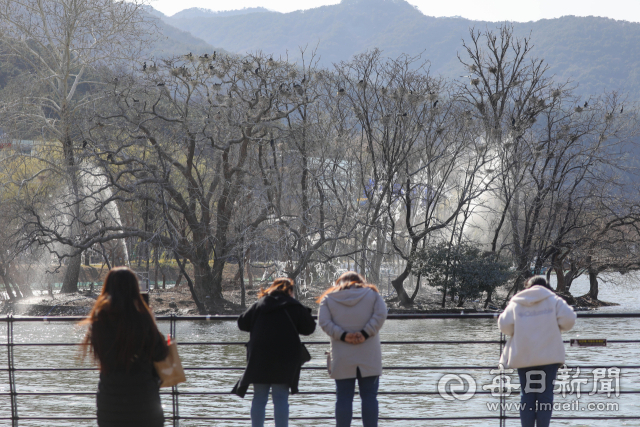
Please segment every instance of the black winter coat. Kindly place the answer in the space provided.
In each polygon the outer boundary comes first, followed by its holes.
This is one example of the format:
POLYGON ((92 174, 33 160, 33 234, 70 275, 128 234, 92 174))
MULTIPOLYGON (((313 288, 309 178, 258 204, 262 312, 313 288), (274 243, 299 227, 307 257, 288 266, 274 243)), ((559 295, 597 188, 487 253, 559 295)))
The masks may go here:
POLYGON ((95 322, 91 328, 104 328, 104 335, 109 342, 111 350, 107 355, 106 361, 108 365, 106 372, 101 372, 97 396, 97 415, 99 427, 160 427, 164 425, 164 417, 159 392, 160 380, 152 362, 164 360, 168 353, 168 348, 162 334, 156 331, 145 341, 143 353, 151 353, 152 360, 136 360, 128 370, 123 366, 107 362, 115 358, 108 355, 112 351, 116 351, 117 345, 114 327, 105 322, 95 322))
POLYGON ((238 318, 239 329, 250 333, 250 338, 247 347, 247 366, 245 372, 232 391, 243 398, 250 384, 289 384, 292 394, 297 393, 301 366, 300 353, 301 342, 298 334, 309 335, 314 332, 316 324, 311 314, 311 309, 304 306, 294 298, 282 292, 275 292, 260 299, 238 318))

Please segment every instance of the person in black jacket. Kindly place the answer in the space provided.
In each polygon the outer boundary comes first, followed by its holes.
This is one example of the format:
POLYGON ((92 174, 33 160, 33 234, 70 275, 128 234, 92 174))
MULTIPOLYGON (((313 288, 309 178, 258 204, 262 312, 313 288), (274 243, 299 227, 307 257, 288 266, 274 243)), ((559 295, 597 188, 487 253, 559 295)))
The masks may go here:
POLYGON ((101 292, 88 318, 82 323, 90 325, 83 343, 85 350, 89 349, 100 368, 100 377, 97 396, 97 418, 99 427, 160 427, 164 425, 164 417, 159 394, 160 380, 152 362, 164 360, 168 354, 168 349, 165 339, 158 330, 150 310, 140 294, 138 281, 134 272, 127 267, 115 267, 108 272, 101 292))
POLYGON ((239 329, 251 333, 247 349, 247 366, 243 375, 234 388, 232 392, 242 397, 246 394, 249 384, 253 384, 254 392, 251 410, 252 427, 263 427, 265 418, 265 409, 269 392, 271 388, 274 408, 275 427, 287 427, 289 412, 288 400, 289 390, 293 394, 298 392, 298 385, 302 363, 300 334, 309 335, 314 332, 316 324, 311 315, 311 309, 304 306, 293 297, 294 282, 287 278, 277 278, 268 289, 261 289, 258 301, 239 317, 238 322, 239 329))

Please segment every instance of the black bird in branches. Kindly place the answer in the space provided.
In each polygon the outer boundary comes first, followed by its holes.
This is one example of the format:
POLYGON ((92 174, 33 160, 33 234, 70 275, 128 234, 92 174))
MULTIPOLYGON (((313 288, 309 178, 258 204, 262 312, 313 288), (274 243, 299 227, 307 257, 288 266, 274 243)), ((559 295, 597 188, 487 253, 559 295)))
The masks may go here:
POLYGON ((143 64, 142 71, 146 71, 147 67, 146 60, 143 64))
POLYGON ((587 108, 588 107, 588 103, 589 102, 585 101, 584 106, 583 108, 587 108))
POLYGON ((82 148, 85 149, 87 147, 88 143, 86 140, 83 140, 82 144, 82 148))
POLYGON ((260 70, 259 66, 258 68, 255 69, 255 74, 258 75, 260 70))
POLYGON ((622 106, 620 112, 620 114, 622 114, 624 110, 624 106, 622 106))
POLYGON ((135 98, 133 98, 133 102, 135 103, 139 103, 139 100, 135 98))
POLYGON ((301 84, 304 84, 306 81, 306 73, 303 77, 302 81, 301 79, 301 84))
POLYGON ((165 83, 163 82, 158 82, 157 85, 159 87, 165 86, 165 83))
POLYGON ((270 144, 273 149, 275 145, 274 140, 275 139, 270 139, 270 144))
POLYGON ((515 126, 516 122, 515 118, 512 117, 511 124, 513 126, 515 126))
POLYGON ((113 156, 110 152, 107 156, 107 161, 112 162, 113 160, 113 156))
POLYGON ((433 108, 436 108, 439 101, 440 100, 436 100, 433 104, 433 108))

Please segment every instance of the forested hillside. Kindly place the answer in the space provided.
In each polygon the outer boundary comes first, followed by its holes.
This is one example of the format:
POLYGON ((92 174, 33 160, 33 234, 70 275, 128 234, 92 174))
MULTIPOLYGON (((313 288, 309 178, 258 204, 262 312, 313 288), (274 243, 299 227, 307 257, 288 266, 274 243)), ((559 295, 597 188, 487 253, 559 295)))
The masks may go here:
MULTIPOLYGON (((469 28, 474 27, 480 30, 497 27, 497 23, 474 21, 461 18, 436 18, 427 16, 403 0, 343 0, 340 4, 286 14, 261 10, 253 11, 245 9, 238 15, 199 13, 194 8, 164 19, 170 24, 187 31, 211 44, 235 52, 261 51, 279 56, 295 55, 301 46, 317 47, 323 64, 328 64, 348 59, 353 55, 378 46, 388 56, 395 57, 403 53, 411 55, 421 54, 431 62, 431 71, 449 77, 457 77, 465 73, 458 63, 456 54, 462 50, 462 39, 469 40, 469 28)), ((606 90, 624 90, 636 98, 640 92, 640 48, 637 42, 640 38, 640 24, 595 17, 580 17, 569 16, 556 19, 514 24, 515 33, 521 36, 531 34, 535 47, 534 54, 545 59, 559 80, 571 79, 579 84, 578 93, 584 96, 606 90)))

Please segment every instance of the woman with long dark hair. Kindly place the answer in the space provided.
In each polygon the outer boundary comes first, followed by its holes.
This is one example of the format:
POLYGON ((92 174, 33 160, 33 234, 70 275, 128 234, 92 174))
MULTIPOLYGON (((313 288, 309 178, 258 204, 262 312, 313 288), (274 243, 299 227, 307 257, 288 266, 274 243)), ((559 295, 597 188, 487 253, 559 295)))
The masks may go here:
POLYGON ((352 419, 352 409, 356 379, 358 384, 361 401, 362 422, 364 427, 376 427, 378 422, 378 406, 377 395, 380 376, 382 372, 381 346, 379 332, 387 316, 386 306, 376 287, 366 283, 363 277, 355 272, 346 272, 337 279, 334 285, 316 300, 320 304, 318 319, 319 324, 325 333, 331 337, 330 377, 335 379, 337 395, 335 409, 336 427, 350 427, 352 419))
POLYGON ((259 300, 238 318, 239 329, 251 333, 247 349, 247 366, 245 372, 232 391, 243 398, 249 386, 252 383, 254 392, 251 410, 252 427, 263 427, 265 419, 265 407, 271 390, 274 408, 275 427, 287 427, 289 415, 288 395, 297 393, 302 362, 300 334, 309 335, 313 333, 316 325, 309 308, 305 307, 293 297, 294 281, 288 278, 278 278, 266 289, 261 289, 258 295, 259 300))
POLYGON ((159 332, 151 312, 140 293, 138 280, 134 272, 126 267, 117 267, 110 270, 105 279, 101 293, 88 317, 83 323, 88 325, 88 330, 83 343, 93 356, 99 366, 100 374, 97 397, 97 409, 98 427, 161 427, 165 422, 159 394, 160 381, 152 362, 165 359, 169 351, 163 335, 159 332))

